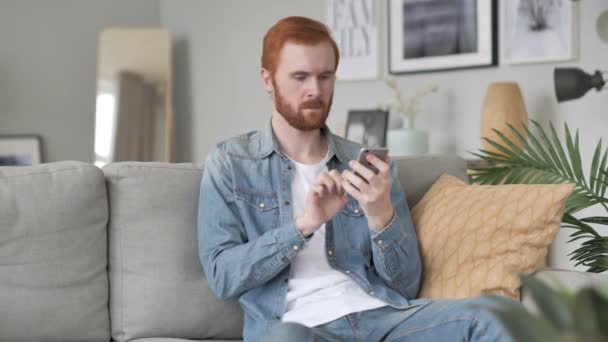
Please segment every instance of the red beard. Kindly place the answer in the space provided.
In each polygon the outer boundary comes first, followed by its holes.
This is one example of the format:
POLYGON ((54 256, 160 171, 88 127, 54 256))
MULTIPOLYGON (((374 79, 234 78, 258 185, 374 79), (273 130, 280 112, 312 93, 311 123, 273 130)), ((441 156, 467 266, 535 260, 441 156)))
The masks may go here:
POLYGON ((333 100, 333 93, 330 98, 329 103, 325 104, 320 98, 310 99, 303 102, 295 109, 287 103, 284 98, 280 93, 273 79, 273 84, 275 92, 275 106, 278 113, 294 128, 304 131, 309 131, 319 129, 324 126, 330 110, 333 100), (303 109, 320 109, 320 112, 314 113, 307 115, 303 113, 303 109))

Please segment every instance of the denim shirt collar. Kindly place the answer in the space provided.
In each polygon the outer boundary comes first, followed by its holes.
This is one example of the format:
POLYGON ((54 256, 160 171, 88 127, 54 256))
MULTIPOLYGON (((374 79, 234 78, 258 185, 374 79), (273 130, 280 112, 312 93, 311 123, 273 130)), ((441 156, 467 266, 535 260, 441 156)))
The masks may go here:
MULTIPOLYGON (((259 152, 259 158, 267 158, 273 151, 283 156, 283 153, 280 149, 276 137, 272 128, 271 120, 270 119, 265 129, 261 131, 260 147, 259 152)), ((346 153, 340 148, 340 145, 335 136, 325 124, 321 128, 321 134, 327 138, 329 148, 328 159, 329 161, 335 155, 341 163, 347 163, 350 159, 346 153)))

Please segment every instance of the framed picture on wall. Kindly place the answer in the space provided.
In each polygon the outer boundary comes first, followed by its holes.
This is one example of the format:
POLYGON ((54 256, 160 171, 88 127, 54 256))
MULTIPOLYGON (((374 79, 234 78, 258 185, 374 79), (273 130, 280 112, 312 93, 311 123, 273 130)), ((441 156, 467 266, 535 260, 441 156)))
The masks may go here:
POLYGON ((497 5, 495 0, 454 0, 450 1, 436 0, 389 0, 389 71, 393 74, 422 72, 492 66, 497 64, 497 5))
POLYGON ((386 134, 388 123, 388 111, 372 110, 352 110, 348 112, 345 134, 346 139, 359 143, 367 147, 386 147, 386 134))
POLYGON ((535 63, 573 60, 576 56, 575 41, 575 4, 569 0, 510 0, 501 2, 501 40, 502 62, 510 64, 535 63))
POLYGON ((41 140, 39 136, 35 135, 0 135, 0 166, 23 166, 36 165, 41 163, 41 140))
POLYGON ((340 52, 340 60, 337 71, 337 80, 355 80, 376 79, 378 74, 378 10, 379 2, 375 0, 328 0, 327 5, 327 24, 340 52))

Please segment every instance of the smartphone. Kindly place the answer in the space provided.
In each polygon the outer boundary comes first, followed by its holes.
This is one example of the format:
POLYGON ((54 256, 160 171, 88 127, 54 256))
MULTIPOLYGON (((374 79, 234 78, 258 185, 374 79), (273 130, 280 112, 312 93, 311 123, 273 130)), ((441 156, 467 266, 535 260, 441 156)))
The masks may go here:
POLYGON ((377 174, 380 171, 368 161, 366 157, 368 154, 372 154, 381 160, 385 160, 388 154, 388 149, 381 147, 364 147, 360 149, 358 160, 359 162, 372 171, 377 174))

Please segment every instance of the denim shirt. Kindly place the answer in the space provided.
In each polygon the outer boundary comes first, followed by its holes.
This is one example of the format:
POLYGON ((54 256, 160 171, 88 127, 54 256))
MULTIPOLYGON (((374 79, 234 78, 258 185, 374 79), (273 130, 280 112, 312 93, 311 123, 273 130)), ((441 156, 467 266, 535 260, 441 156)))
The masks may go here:
MULTIPOLYGON (((201 183, 198 213, 198 240, 199 256, 207 278, 210 290, 221 299, 237 297, 244 312, 244 341, 258 341, 267 328, 280 321, 285 311, 291 261, 299 251, 306 247, 307 240, 298 230, 292 213, 291 188, 294 167, 291 162, 280 150, 272 129, 269 125, 266 130, 251 132, 219 143, 207 159, 201 183)), ((379 232, 371 230, 358 202, 351 196, 343 209, 332 219, 326 223, 326 256, 331 267, 347 275, 369 294, 383 300, 395 308, 406 308, 418 292, 421 278, 421 263, 416 236, 404 193, 398 181, 395 165, 391 163, 392 186, 391 199, 396 212, 392 221, 379 232)), ((340 172, 349 168, 348 161, 357 159, 360 145, 335 136, 325 126, 322 130, 329 144, 328 170, 336 169, 340 172)))

